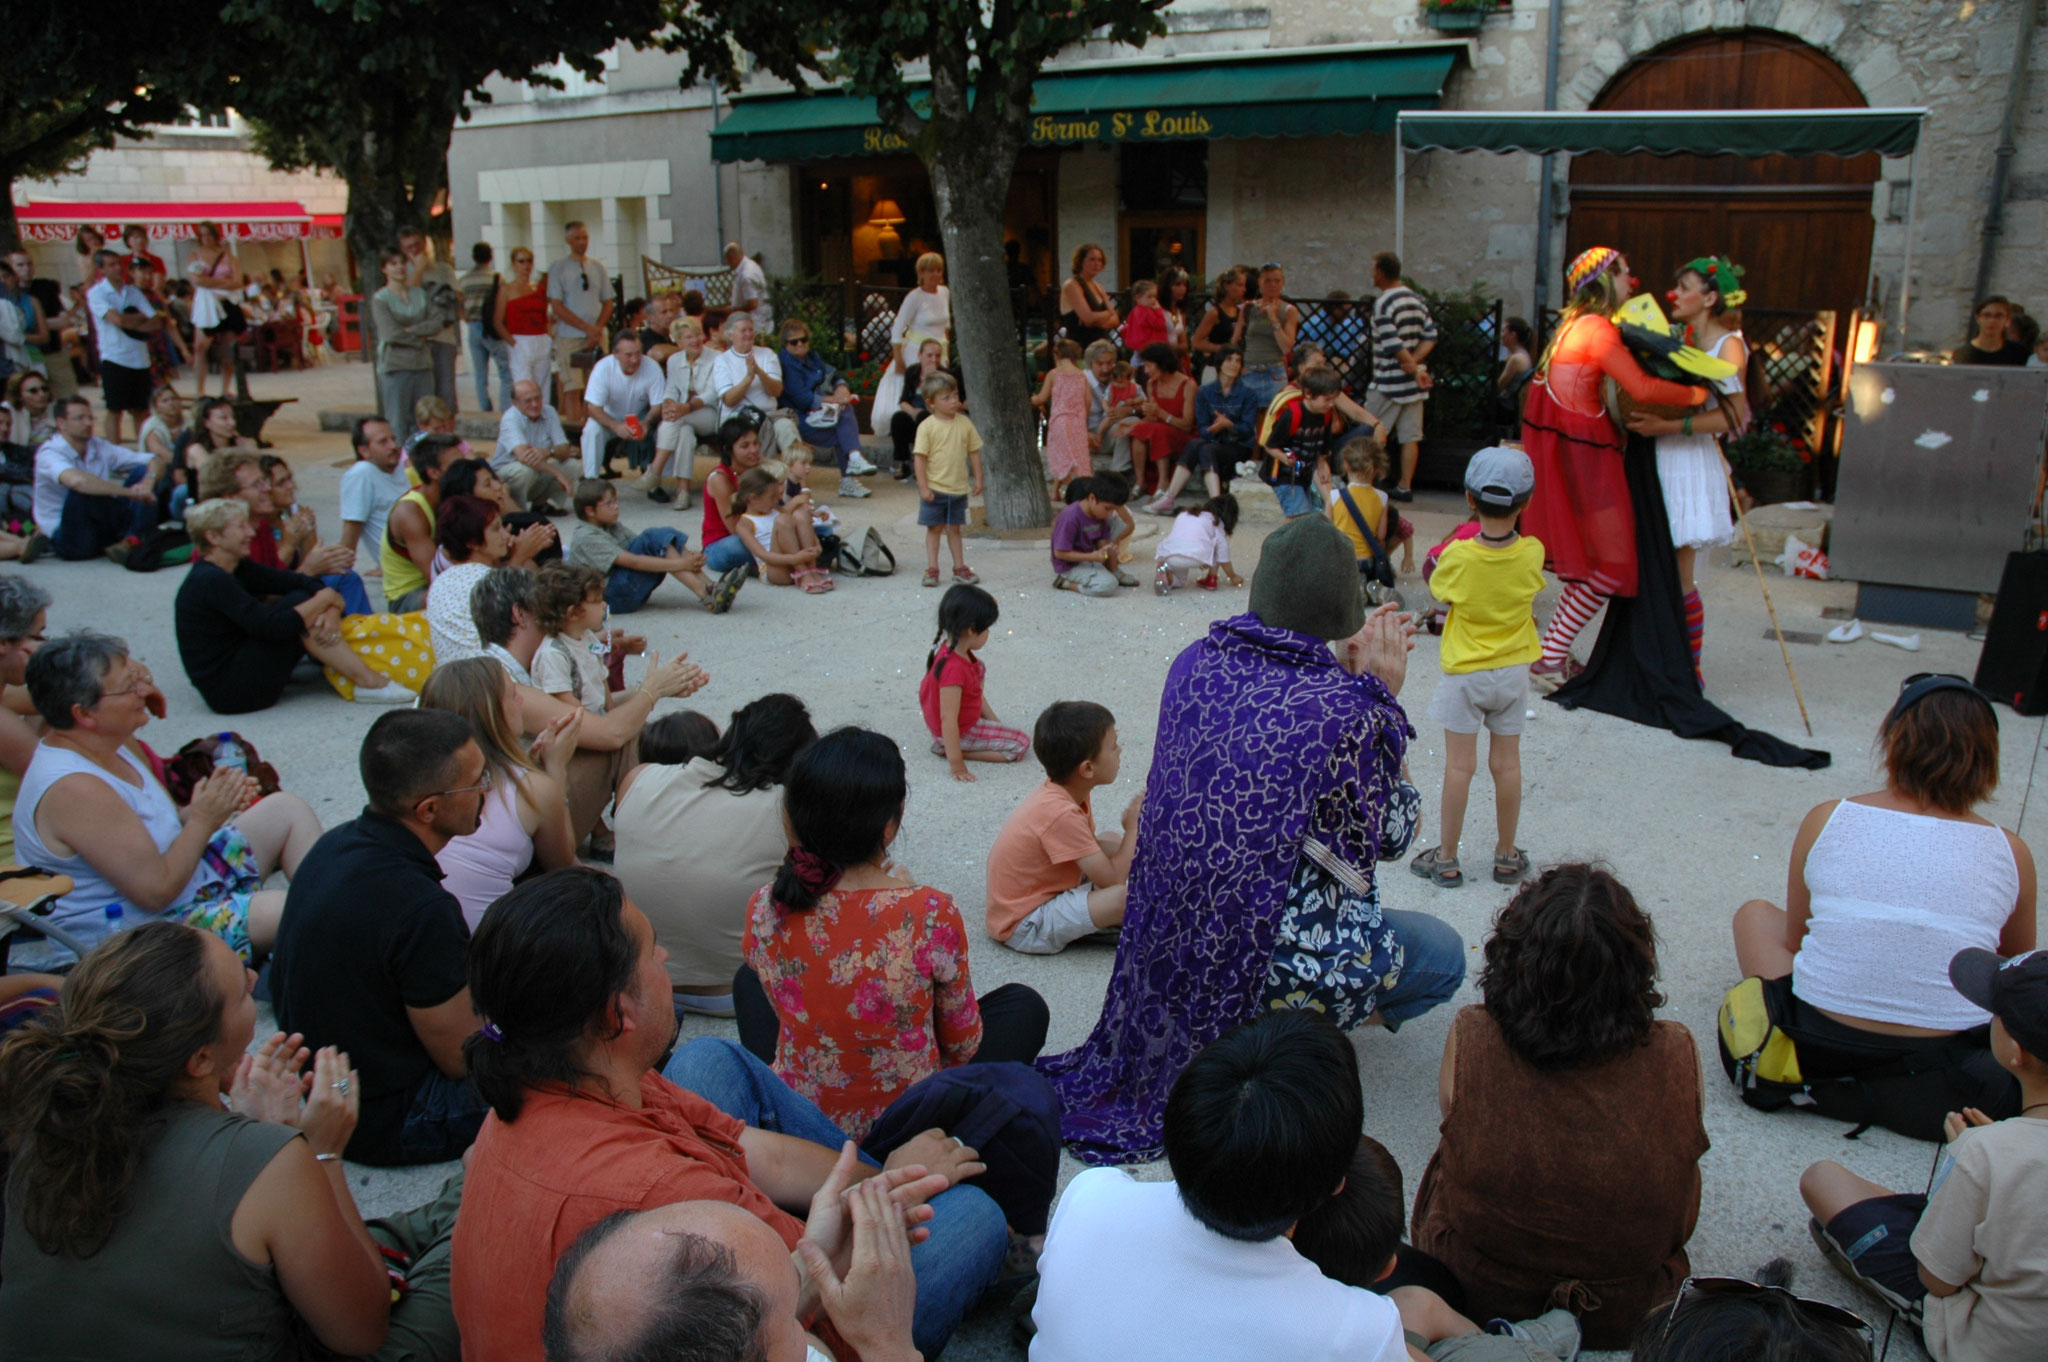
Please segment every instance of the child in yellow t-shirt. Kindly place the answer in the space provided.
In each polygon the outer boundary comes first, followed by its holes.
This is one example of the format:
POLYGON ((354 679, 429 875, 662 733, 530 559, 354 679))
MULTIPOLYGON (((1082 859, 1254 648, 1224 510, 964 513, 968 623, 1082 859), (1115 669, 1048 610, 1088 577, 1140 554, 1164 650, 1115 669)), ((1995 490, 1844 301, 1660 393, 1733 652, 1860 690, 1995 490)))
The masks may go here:
POLYGON ((1531 607, 1544 586, 1541 541, 1517 533, 1517 518, 1533 492, 1534 476, 1530 458, 1518 447, 1489 447, 1474 454, 1465 474, 1467 500, 1479 517, 1479 534, 1445 546, 1429 584, 1432 594, 1449 609, 1441 650, 1442 674, 1429 713, 1446 731, 1446 757, 1438 845, 1412 859, 1410 870, 1444 888, 1465 883, 1457 858, 1470 787, 1477 766, 1477 735, 1482 726, 1489 732, 1488 763, 1495 789, 1497 838, 1492 870, 1495 882, 1514 884, 1529 872, 1529 858, 1515 843, 1522 797, 1519 740, 1524 727, 1530 665, 1541 653, 1531 607))
POLYGON ((1349 483, 1341 489, 1333 488, 1329 491, 1327 513, 1332 522, 1351 541, 1355 557, 1362 563, 1375 557, 1359 522, 1345 502, 1346 493, 1388 556, 1398 543, 1403 553, 1401 575, 1411 575, 1414 570, 1413 530, 1398 514, 1388 514, 1385 496, 1373 485, 1385 477, 1389 467, 1384 449, 1377 437, 1369 433, 1354 435, 1339 446, 1349 483))

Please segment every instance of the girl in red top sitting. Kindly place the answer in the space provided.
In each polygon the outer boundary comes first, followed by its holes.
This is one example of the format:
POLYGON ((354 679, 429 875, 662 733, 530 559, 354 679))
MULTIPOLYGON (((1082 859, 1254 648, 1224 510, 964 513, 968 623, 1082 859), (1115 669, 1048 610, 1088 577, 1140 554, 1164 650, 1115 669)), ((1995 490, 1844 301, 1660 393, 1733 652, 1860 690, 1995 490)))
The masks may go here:
POLYGON ((966 765, 967 761, 1018 762, 1028 753, 1032 739, 1026 732, 1001 726, 984 698, 985 664, 974 655, 987 643, 999 613, 997 602, 984 588, 955 583, 940 601, 938 629, 919 692, 921 707, 933 739, 931 751, 947 758, 954 780, 972 782, 975 778, 966 765))
POLYGON ((707 479, 704 487, 701 547, 708 568, 721 573, 750 564, 751 556, 736 533, 737 522, 745 508, 735 501, 739 476, 762 463, 759 434, 743 419, 727 420, 718 431, 720 462, 707 479))
POLYGON ((860 1141, 890 1105, 914 1085, 942 1069, 969 1063, 1030 1062, 1042 1048, 1049 1014, 1041 997, 1023 985, 1006 985, 977 1000, 971 982, 964 919, 947 893, 913 883, 886 855, 899 829, 907 792, 904 761, 894 740, 868 730, 842 727, 799 754, 787 773, 782 801, 793 844, 773 883, 758 890, 748 905, 744 942, 747 964, 735 986, 744 1043, 756 1050, 764 1039, 754 1021, 755 978, 777 1018, 772 1066, 793 1091, 810 1100, 847 1135, 860 1141))
POLYGON ((1707 390, 1657 379, 1645 373, 1629 353, 1612 318, 1629 296, 1631 283, 1626 259, 1612 248, 1596 247, 1580 253, 1565 270, 1569 300, 1525 402, 1523 441, 1535 469, 1535 491, 1521 521, 1522 532, 1543 542, 1551 568, 1566 584, 1541 641, 1542 656, 1531 668, 1531 677, 1553 686, 1571 675, 1570 649, 1576 637, 1610 595, 1636 595, 1635 522, 1622 458, 1626 440, 1604 409, 1601 378, 1610 377, 1639 402, 1694 408, 1706 402, 1707 390))

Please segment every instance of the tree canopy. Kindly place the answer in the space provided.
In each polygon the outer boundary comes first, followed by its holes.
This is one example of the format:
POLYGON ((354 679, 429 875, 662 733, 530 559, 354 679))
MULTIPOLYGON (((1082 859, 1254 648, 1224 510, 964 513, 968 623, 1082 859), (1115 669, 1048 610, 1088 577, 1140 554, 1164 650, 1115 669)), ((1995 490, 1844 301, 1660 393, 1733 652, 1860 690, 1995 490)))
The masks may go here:
POLYGON ((1162 32, 1167 0, 899 0, 878 4, 847 4, 834 0, 672 0, 664 46, 685 55, 684 85, 705 77, 736 90, 745 74, 744 53, 760 68, 804 90, 826 82, 876 100, 881 121, 913 147, 930 174, 948 261, 956 337, 988 455, 987 515, 998 529, 1047 524, 1050 514, 1028 396, 1025 362, 1012 320, 1003 247, 1003 207, 1018 156, 1027 144, 1032 90, 1041 69, 1060 51, 1089 37, 1137 45, 1162 32))

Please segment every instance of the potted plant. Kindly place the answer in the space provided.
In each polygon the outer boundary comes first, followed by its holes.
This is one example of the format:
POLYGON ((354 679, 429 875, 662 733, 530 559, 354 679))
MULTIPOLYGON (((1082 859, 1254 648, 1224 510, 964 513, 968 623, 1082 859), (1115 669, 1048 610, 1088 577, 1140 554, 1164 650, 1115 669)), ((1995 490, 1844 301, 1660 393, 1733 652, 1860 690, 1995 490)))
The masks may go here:
POLYGON ((1478 32, 1482 27, 1486 16, 1500 8, 1498 0, 1422 0, 1422 16, 1427 24, 1441 31, 1450 32, 1478 32))
POLYGON ((1758 504, 1769 504, 1802 499, 1809 490, 1809 468, 1806 453, 1788 437, 1782 425, 1760 420, 1741 435, 1726 442, 1724 449, 1730 466, 1758 504))

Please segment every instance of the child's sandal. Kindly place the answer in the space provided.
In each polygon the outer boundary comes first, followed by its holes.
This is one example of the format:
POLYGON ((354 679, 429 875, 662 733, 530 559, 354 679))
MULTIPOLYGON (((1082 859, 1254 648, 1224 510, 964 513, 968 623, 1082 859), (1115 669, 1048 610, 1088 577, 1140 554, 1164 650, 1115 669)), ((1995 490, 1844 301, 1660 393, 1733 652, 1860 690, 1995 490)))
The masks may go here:
POLYGON ((1431 848, 1412 859, 1410 863, 1411 872, 1418 876, 1429 880, 1438 887, 1449 888, 1463 887, 1464 879, 1456 858, 1448 858, 1440 856, 1440 848, 1431 848))
POLYGON ((956 583, 968 585, 979 585, 981 578, 971 569, 963 566, 954 568, 952 574, 956 583))
POLYGON ((1526 852, 1517 847, 1511 856, 1496 855, 1493 862, 1492 875, 1495 882, 1503 884, 1516 884, 1526 876, 1530 869, 1530 861, 1526 852))
POLYGON ((921 586, 928 588, 936 588, 940 582, 940 575, 936 567, 925 571, 921 580, 921 586))
POLYGON ((823 594, 834 589, 834 585, 829 574, 820 569, 812 568, 795 573, 795 579, 800 588, 807 594, 823 594))

